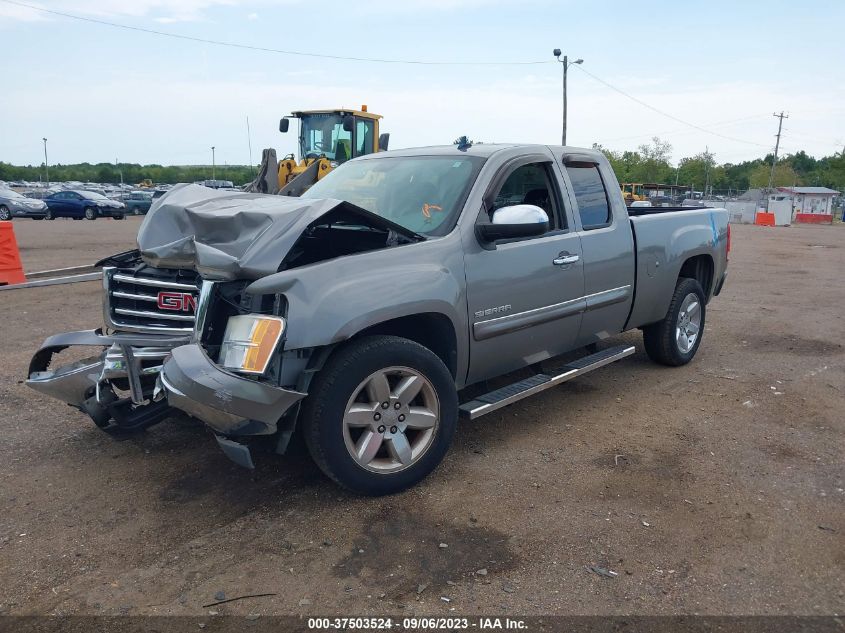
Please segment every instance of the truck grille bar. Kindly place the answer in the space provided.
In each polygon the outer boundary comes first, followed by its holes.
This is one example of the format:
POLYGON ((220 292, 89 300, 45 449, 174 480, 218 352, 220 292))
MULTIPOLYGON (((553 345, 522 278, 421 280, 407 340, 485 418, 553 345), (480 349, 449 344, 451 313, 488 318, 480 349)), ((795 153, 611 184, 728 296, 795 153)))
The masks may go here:
POLYGON ((199 301, 199 276, 193 271, 145 268, 127 270, 105 267, 103 276, 105 291, 104 314, 106 324, 114 330, 143 333, 173 334, 181 336, 193 332, 195 323, 195 311, 199 301), (159 300, 159 293, 167 293, 168 304, 159 300), (172 307, 167 309, 163 305, 172 307))

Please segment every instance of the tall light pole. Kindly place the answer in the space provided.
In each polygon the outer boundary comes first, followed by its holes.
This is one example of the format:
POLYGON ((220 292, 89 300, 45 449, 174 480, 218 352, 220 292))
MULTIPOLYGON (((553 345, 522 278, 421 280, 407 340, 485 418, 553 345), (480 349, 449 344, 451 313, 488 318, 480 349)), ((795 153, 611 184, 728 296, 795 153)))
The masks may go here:
POLYGON ((562 63, 562 99, 563 103, 562 126, 562 145, 567 145, 567 79, 568 67, 572 64, 583 64, 583 59, 578 59, 572 62, 568 62, 568 56, 564 56, 561 60, 561 49, 554 49, 553 53, 557 60, 562 63))
POLYGON ((215 178, 216 159, 215 158, 215 146, 211 146, 212 154, 212 180, 216 179, 215 178))
POLYGON ((47 149, 47 137, 42 138, 44 146, 45 164, 45 168, 46 184, 48 190, 50 185, 49 172, 48 162, 47 149))

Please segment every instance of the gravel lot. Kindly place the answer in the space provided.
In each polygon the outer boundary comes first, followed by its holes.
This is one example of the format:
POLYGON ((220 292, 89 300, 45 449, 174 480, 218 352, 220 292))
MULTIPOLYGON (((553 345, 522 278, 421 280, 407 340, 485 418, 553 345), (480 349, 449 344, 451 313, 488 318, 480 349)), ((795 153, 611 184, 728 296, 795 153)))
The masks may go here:
MULTIPOLYGON (((101 324, 99 282, 0 292, 3 361, 0 366, 0 614, 207 614, 216 595, 277 594, 213 607, 221 614, 478 614, 752 614, 773 613, 828 614, 845 612, 845 352, 841 335, 845 305, 845 225, 830 227, 766 228, 734 225, 730 274, 724 293, 709 306, 705 340, 694 363, 680 369, 661 368, 647 361, 637 332, 619 338, 638 345, 638 355, 474 422, 461 424, 452 450, 436 473, 414 490, 384 499, 357 498, 335 487, 303 456, 262 458, 254 474, 229 463, 204 428, 186 419, 173 419, 127 441, 115 442, 74 409, 35 393, 22 384, 32 351, 50 334, 101 324), (590 567, 614 571, 614 578, 596 574, 590 567)), ((122 222, 14 221, 27 271, 91 263, 98 258, 133 246, 139 218, 122 222)))

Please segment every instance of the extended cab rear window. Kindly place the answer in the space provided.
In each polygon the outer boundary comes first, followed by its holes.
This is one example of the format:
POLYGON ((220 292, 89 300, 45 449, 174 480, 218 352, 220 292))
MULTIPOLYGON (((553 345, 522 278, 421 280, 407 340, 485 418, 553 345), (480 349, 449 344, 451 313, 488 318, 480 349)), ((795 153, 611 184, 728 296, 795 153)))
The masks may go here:
POLYGON ((588 230, 608 226, 611 222, 611 212, 606 190, 597 165, 593 163, 573 162, 567 162, 566 167, 576 200, 583 229, 588 230))

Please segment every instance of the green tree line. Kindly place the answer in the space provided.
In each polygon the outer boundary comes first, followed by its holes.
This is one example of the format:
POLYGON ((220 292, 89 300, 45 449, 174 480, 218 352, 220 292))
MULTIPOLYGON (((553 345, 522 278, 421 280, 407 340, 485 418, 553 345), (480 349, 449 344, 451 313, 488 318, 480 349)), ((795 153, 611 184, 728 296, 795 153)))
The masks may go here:
MULTIPOLYGON (((681 158, 674 166, 670 161, 673 147, 655 136, 650 143, 641 145, 637 150, 615 151, 594 144, 595 149, 601 150, 609 160, 620 182, 645 183, 660 183, 686 185, 697 191, 711 190, 723 194, 768 186, 773 156, 769 154, 763 157, 738 163, 728 163, 718 164, 713 153, 705 151, 690 157, 681 158)), ((845 188, 845 151, 817 159, 803 151, 779 157, 774 173, 773 186, 789 186, 798 185, 827 187, 841 191, 845 188)))
MULTIPOLYGON (((607 156, 620 182, 651 182, 686 185, 697 191, 710 190, 722 194, 767 186, 771 169, 772 155, 738 163, 717 164, 714 153, 706 152, 682 158, 675 165, 671 163, 672 145, 656 137, 651 142, 640 146, 635 150, 617 151, 594 145, 607 156)), ((117 184, 122 181, 133 185, 148 179, 156 183, 174 184, 208 179, 212 177, 212 166, 174 166, 100 163, 96 164, 83 163, 64 165, 49 165, 50 181, 86 181, 117 184)), ((845 151, 817 159, 803 151, 779 157, 774 176, 774 186, 808 185, 829 187, 841 191, 845 189, 845 151)), ((45 177, 44 165, 15 166, 0 161, 0 180, 11 181, 18 180, 37 181, 45 177)), ((253 180, 256 172, 254 167, 242 165, 216 166, 214 174, 217 179, 230 180, 237 186, 253 180)))

